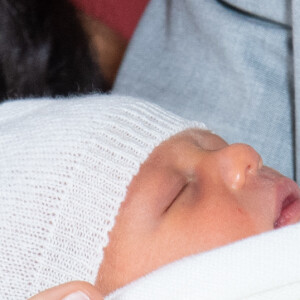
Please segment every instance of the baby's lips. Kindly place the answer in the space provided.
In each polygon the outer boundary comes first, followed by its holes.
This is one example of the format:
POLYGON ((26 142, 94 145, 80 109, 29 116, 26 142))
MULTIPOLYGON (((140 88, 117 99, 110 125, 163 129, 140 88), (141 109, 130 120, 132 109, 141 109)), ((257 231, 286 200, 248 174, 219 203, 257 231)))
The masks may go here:
POLYGON ((276 229, 287 225, 294 224, 300 221, 300 199, 296 200, 283 209, 280 216, 275 223, 274 227, 276 229))
POLYGON ((285 177, 281 178, 276 184, 277 194, 277 210, 276 219, 274 223, 274 228, 277 229, 284 226, 296 223, 300 221, 300 192, 299 188, 295 182, 285 177))

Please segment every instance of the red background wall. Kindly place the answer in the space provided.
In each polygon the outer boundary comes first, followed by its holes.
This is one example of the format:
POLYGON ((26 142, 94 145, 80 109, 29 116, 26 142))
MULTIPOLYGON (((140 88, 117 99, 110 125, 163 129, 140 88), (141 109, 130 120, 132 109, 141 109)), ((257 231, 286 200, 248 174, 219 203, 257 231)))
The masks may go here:
POLYGON ((77 8, 101 21, 111 28, 119 33, 123 37, 127 40, 130 39, 141 16, 149 0, 70 0, 77 8))

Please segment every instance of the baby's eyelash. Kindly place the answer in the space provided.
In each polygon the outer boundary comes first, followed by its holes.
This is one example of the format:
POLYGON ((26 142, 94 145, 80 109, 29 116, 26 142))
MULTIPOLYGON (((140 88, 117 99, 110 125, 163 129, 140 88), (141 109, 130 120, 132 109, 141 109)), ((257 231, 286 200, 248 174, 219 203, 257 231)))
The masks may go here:
POLYGON ((191 181, 189 179, 182 187, 177 194, 175 198, 173 198, 169 205, 167 207, 164 212, 166 213, 169 209, 176 201, 180 196, 181 195, 182 195, 184 191, 187 187, 191 181))

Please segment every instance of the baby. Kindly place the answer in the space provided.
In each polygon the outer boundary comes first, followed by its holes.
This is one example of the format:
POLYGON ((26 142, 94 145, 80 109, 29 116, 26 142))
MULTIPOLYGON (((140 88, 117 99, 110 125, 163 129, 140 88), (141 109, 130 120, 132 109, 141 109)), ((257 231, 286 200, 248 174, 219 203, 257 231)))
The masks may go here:
POLYGON ((296 183, 270 168, 263 166, 261 156, 251 147, 244 144, 236 144, 228 145, 223 139, 209 131, 192 129, 178 134, 156 148, 144 164, 130 185, 127 196, 119 211, 114 228, 110 235, 110 242, 104 253, 104 258, 99 273, 98 287, 104 295, 118 288, 165 264, 179 259, 185 256, 209 250, 247 237, 300 221, 300 193, 296 183))
POLYGON ((184 120, 148 103, 125 97, 96 95, 66 101, 44 100, 7 102, 0 106, 0 124, 1 128, 0 149, 0 199, 2 203, 0 213, 0 279, 2 283, 0 290, 1 299, 25 299, 55 285, 74 280, 82 280, 92 283, 105 295, 161 266, 189 255, 209 250, 247 237, 300 221, 300 191, 294 182, 262 164, 262 158, 250 146, 243 144, 228 145, 223 139, 207 130, 203 124, 184 120))

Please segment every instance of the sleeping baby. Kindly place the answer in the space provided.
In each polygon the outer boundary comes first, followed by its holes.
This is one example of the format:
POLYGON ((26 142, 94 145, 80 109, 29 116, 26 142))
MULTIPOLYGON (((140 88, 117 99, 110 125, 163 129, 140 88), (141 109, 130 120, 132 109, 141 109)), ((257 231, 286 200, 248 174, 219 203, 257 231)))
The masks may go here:
POLYGON ((66 101, 44 99, 6 102, 0 106, 0 184, 0 238, 0 293, 1 299, 26 299, 48 288, 74 280, 80 280, 90 282, 106 295, 163 266, 184 257, 208 251, 248 237, 296 223, 300 220, 300 193, 296 183, 270 168, 263 165, 260 155, 250 146, 243 144, 228 145, 223 139, 207 129, 204 124, 185 120, 146 102, 127 97, 91 95, 66 101))

